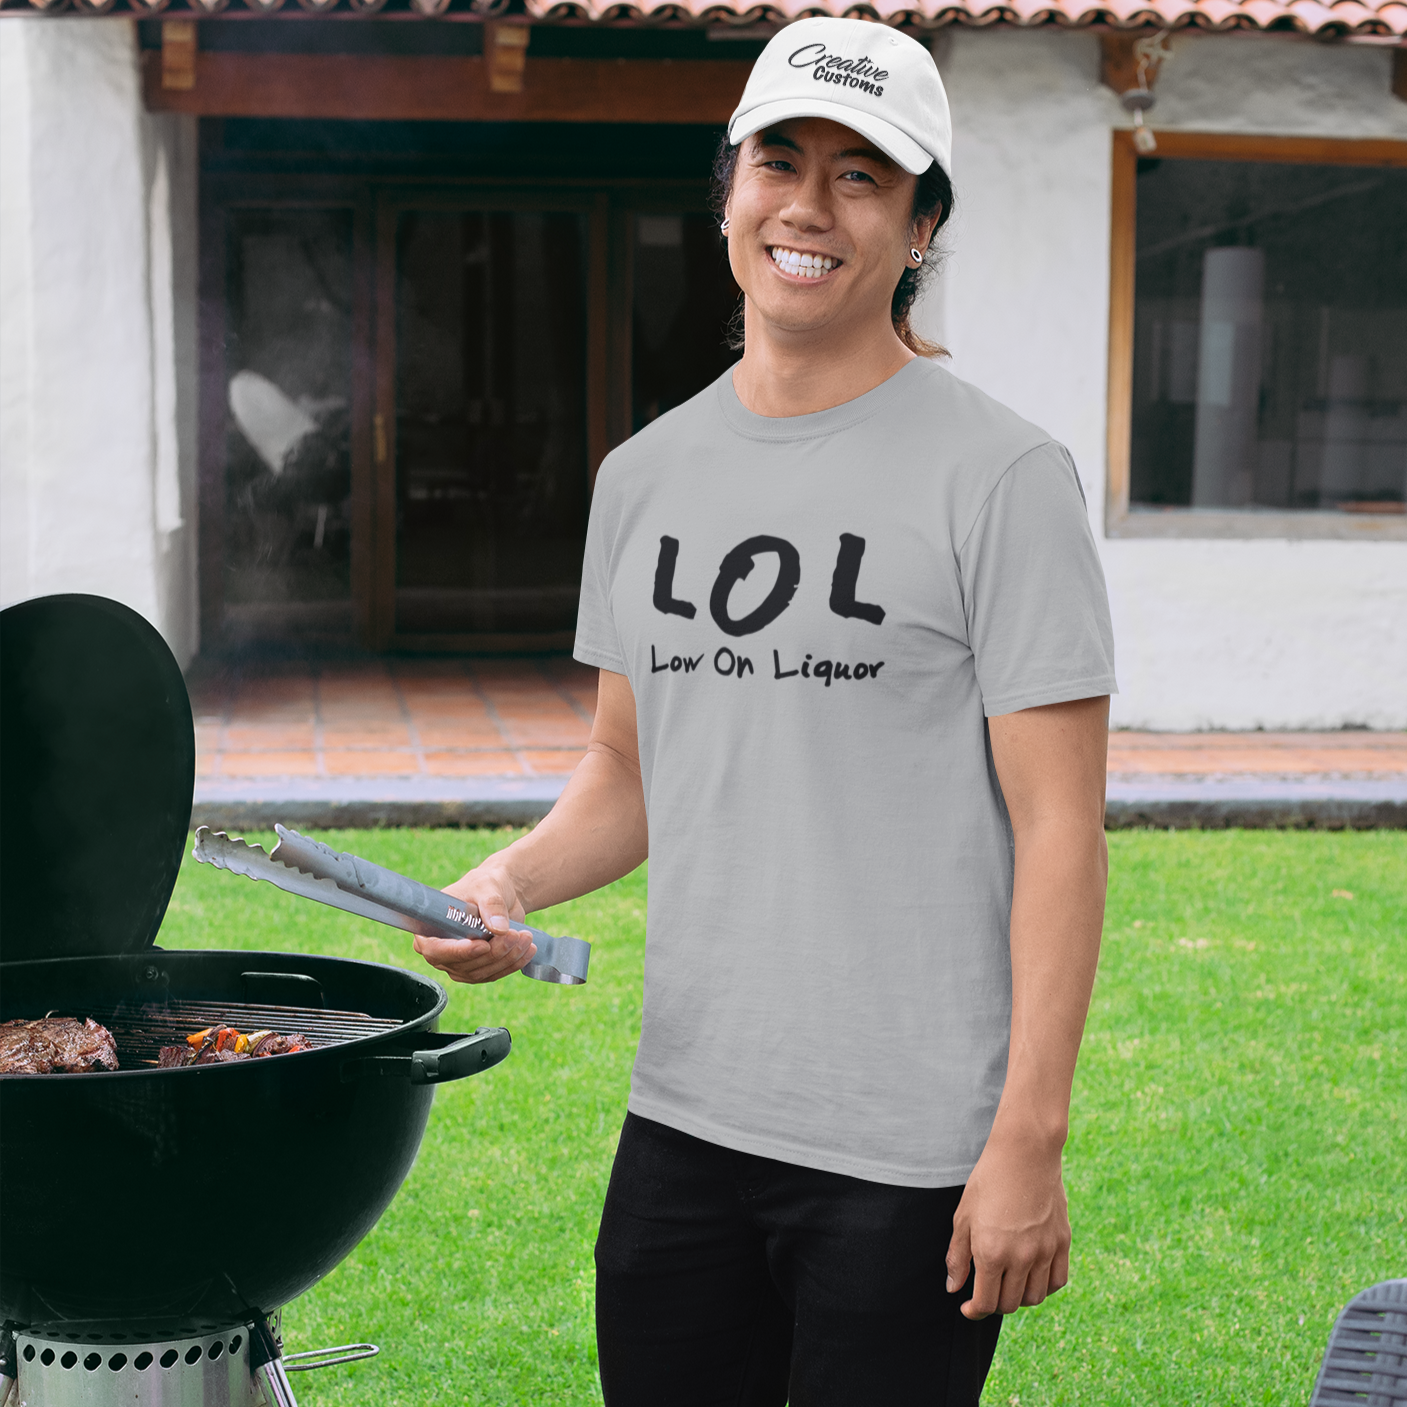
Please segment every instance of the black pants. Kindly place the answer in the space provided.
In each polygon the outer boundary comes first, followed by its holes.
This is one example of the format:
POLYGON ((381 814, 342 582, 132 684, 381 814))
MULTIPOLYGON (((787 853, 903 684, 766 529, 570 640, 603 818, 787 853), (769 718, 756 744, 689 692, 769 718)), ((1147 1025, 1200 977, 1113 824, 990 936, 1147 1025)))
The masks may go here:
POLYGON ((972 1287, 947 1295, 945 1257, 962 1188, 916 1189, 880 1184, 728 1150, 634 1115, 627 1115, 609 1186, 596 1250, 598 1346, 605 1407, 844 1407, 976 1407, 1000 1331, 1000 1316, 973 1323, 958 1313, 972 1287))

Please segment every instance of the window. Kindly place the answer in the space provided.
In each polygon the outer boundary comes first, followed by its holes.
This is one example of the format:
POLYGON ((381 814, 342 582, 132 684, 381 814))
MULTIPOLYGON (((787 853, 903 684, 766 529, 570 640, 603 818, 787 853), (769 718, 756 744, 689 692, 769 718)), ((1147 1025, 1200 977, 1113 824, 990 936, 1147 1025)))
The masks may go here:
POLYGON ((1407 143, 1160 135, 1157 155, 1140 159, 1120 133, 1116 145, 1111 356, 1110 531, 1116 535, 1314 536, 1407 535, 1407 143))

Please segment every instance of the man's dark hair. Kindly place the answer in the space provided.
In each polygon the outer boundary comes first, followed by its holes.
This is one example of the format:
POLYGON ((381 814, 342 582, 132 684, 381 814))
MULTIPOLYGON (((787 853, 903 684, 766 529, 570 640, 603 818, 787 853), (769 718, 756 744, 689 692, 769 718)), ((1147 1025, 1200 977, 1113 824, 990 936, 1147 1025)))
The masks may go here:
MULTIPOLYGON (((946 349, 919 336, 911 326, 910 316, 918 294, 936 269, 941 257, 931 241, 923 265, 916 267, 908 266, 899 279, 891 300, 891 315, 895 332, 906 347, 918 355, 928 357, 948 356, 946 349)), ((954 199, 951 181, 935 160, 916 180, 911 218, 912 225, 938 216, 933 239, 951 217, 954 199)), ((731 192, 741 146, 730 145, 725 131, 716 154, 713 169, 713 206, 721 218, 731 192)), ((741 301, 730 328, 729 345, 733 350, 742 350, 744 339, 741 301)))

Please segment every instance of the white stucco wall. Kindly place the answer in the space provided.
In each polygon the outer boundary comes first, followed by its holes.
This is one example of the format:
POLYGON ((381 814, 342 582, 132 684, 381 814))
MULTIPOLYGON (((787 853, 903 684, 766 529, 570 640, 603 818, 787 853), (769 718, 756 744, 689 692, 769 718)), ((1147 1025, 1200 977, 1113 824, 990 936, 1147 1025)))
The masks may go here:
MULTIPOLYGON (((1105 451, 1111 129, 1128 123, 1114 95, 1099 84, 1099 41, 1089 33, 956 30, 937 50, 954 111, 957 213, 946 237, 952 255, 918 322, 953 351, 953 368, 1068 444, 1080 468, 1113 600, 1122 693, 1113 702, 1114 726, 1163 729, 1407 727, 1407 542, 1104 538, 1105 451)), ((1152 126, 1189 130, 1407 139, 1407 105, 1390 94, 1390 51, 1376 47, 1317 43, 1286 36, 1178 34, 1159 80, 1152 126)))
POLYGON ((134 24, 120 21, 74 22, 30 18, 0 23, 0 313, 0 603, 56 592, 92 592, 122 600, 155 623, 184 665, 198 648, 195 567, 196 141, 194 119, 148 116, 141 103, 134 24))
MULTIPOLYGON (((958 213, 946 236, 954 252, 918 323, 954 351, 954 368, 1069 444, 1080 467, 1114 602, 1122 692, 1112 708, 1116 725, 1161 728, 1407 727, 1407 543, 1103 537, 1111 129, 1128 121, 1113 94, 1098 83, 1098 41, 1091 33, 955 29, 942 45, 942 63, 954 110, 958 213)), ((29 19, 0 22, 0 602, 55 591, 95 591, 126 601, 156 623, 184 663, 197 649, 195 563, 196 161, 194 121, 143 112, 132 23, 29 19)), ((1156 129, 1407 138, 1407 105, 1391 96, 1388 50, 1275 36, 1180 34, 1157 85, 1156 129)))

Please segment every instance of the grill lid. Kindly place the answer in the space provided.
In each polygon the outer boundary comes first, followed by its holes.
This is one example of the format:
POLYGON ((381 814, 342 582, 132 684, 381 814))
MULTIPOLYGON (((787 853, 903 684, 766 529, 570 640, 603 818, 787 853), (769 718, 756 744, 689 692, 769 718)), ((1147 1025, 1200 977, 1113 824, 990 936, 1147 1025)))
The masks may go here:
POLYGON ((137 613, 114 601, 90 595, 58 595, 23 602, 0 611, 0 858, 5 870, 0 895, 0 961, 138 952, 153 943, 167 907, 185 848, 194 788, 194 734, 191 708, 180 668, 159 633, 137 613), (115 854, 113 837, 122 837, 121 859, 115 854))

